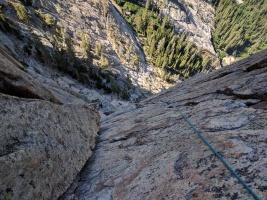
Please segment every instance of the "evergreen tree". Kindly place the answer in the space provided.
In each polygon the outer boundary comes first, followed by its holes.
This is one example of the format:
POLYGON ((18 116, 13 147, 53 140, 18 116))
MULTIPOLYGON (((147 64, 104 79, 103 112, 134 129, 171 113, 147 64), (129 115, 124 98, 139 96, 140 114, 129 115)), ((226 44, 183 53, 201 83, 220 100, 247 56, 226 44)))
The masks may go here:
MULTIPOLYGON (((137 32, 142 35, 141 41, 143 42, 145 53, 149 56, 149 61, 157 67, 162 69, 159 74, 160 77, 167 81, 172 81, 172 75, 180 75, 180 77, 187 77, 196 73, 204 68, 203 64, 205 64, 205 69, 209 70, 212 67, 211 62, 203 62, 203 58, 197 50, 196 46, 191 42, 189 42, 187 34, 177 35, 174 32, 174 28, 170 21, 170 19, 167 15, 163 15, 158 8, 157 8, 152 4, 152 0, 147 0, 145 6, 131 0, 124 0, 125 3, 119 3, 119 5, 124 7, 125 17, 137 32), (129 12, 132 14, 129 16, 129 12)), ((133 64, 137 64, 140 62, 133 62, 133 64)))
POLYGON ((228 54, 228 55, 232 55, 235 51, 236 56, 245 57, 251 54, 267 48, 267 36, 266 32, 267 28, 266 24, 267 14, 267 0, 245 0, 242 4, 238 4, 234 1, 230 0, 218 1, 220 0, 212 0, 212 2, 216 7, 216 20, 215 18, 216 29, 212 35, 215 48, 221 59, 228 54))

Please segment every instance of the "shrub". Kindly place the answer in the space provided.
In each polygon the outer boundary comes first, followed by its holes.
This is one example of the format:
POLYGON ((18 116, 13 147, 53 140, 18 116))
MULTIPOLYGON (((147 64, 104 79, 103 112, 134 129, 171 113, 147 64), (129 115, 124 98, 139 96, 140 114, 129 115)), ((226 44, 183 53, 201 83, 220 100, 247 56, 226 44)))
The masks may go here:
POLYGON ((47 24, 45 25, 52 26, 54 25, 54 20, 52 16, 47 14, 45 14, 43 20, 44 18, 44 22, 47 24))
POLYGON ((27 12, 24 6, 20 3, 12 3, 13 6, 16 11, 17 15, 19 19, 24 21, 27 22, 29 21, 29 17, 27 12))
POLYGON ((48 49, 47 48, 42 42, 36 35, 33 35, 34 40, 32 41, 35 48, 35 55, 36 57, 41 63, 52 64, 53 60, 51 55, 48 49))
POLYGON ((111 90, 113 94, 118 94, 118 96, 121 92, 121 90, 119 86, 115 84, 112 84, 111 86, 111 90))
POLYGON ((189 3, 189 7, 191 7, 193 9, 194 8, 192 3, 189 3))
POLYGON ((83 50, 87 56, 88 57, 92 57, 91 52, 90 54, 91 48, 90 39, 87 39, 90 37, 84 33, 82 33, 80 46, 83 50))
POLYGON ((95 103, 99 102, 99 99, 95 99, 91 100, 91 103, 95 103))
POLYGON ((126 2, 123 7, 124 9, 131 12, 132 13, 137 13, 137 12, 140 8, 141 7, 137 5, 129 2, 126 2))
POLYGON ((109 62, 107 58, 102 54, 101 57, 101 61, 100 66, 103 68, 107 68, 109 64, 109 62))
POLYGON ((126 100, 128 100, 131 96, 127 90, 125 89, 123 89, 121 93, 121 97, 126 100))
POLYGON ((54 24, 54 20, 52 16, 48 14, 44 14, 42 11, 38 11, 36 12, 37 14, 43 21, 47 26, 53 26, 54 24))
POLYGON ((100 56, 102 51, 102 47, 103 48, 101 44, 102 43, 97 43, 95 47, 95 51, 97 56, 100 56))
MULTIPOLYGON (((5 32, 13 33, 20 41, 21 39, 22 41, 23 37, 20 33, 19 30, 15 29, 12 23, 12 22, 9 21, 1 11, 0 12, 0 29, 4 31, 5 32)), ((1 5, 0 8, 1 10, 1 5)))
POLYGON ((116 0, 116 3, 121 6, 123 6, 125 2, 124 0, 116 0))
POLYGON ((11 32, 13 30, 13 26, 7 19, 3 13, 0 13, 0 28, 5 32, 11 32))

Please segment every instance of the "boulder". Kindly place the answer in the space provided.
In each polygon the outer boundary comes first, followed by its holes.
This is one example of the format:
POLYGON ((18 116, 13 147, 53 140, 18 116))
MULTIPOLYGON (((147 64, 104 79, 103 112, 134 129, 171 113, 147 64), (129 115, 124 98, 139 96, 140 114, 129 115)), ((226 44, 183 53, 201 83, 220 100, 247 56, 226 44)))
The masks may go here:
POLYGON ((69 186, 88 159, 92 153, 91 149, 95 147, 95 140, 99 127, 99 115, 96 110, 85 105, 58 105, 47 101, 31 99, 24 99, 0 94, 0 139, 0 199, 19 199, 23 200, 36 199, 57 199, 69 186))

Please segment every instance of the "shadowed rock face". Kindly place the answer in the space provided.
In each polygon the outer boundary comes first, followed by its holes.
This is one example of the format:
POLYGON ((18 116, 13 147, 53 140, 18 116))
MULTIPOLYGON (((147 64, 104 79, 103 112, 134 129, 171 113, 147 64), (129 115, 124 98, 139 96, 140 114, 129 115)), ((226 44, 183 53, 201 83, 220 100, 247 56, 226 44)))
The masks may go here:
POLYGON ((0 45, 0 93, 2 93, 10 95, 24 98, 28 98, 41 99, 51 101, 56 103, 60 103, 60 101, 54 97, 51 93, 38 82, 33 79, 33 78, 23 71, 20 69, 23 69, 23 66, 7 53, 6 53, 4 49, 0 45))
POLYGON ((99 141, 93 155, 71 188, 62 198, 95 199, 207 199, 243 199, 250 198, 249 194, 243 187, 202 141, 188 124, 184 120, 177 110, 179 108, 235 170, 262 199, 267 199, 267 111, 263 109, 267 98, 267 50, 266 50, 208 75, 199 75, 183 82, 171 89, 148 99, 140 103, 139 108, 123 113, 114 114, 102 119, 99 141))
POLYGON ((72 104, 66 105, 60 105, 57 98, 43 86, 17 67, 17 62, 12 61, 11 57, 0 51, 0 139, 0 199, 20 199, 24 200, 35 199, 57 199, 71 184, 92 153, 91 149, 95 147, 95 138, 99 129, 99 114, 95 109, 85 104, 77 105, 72 104))

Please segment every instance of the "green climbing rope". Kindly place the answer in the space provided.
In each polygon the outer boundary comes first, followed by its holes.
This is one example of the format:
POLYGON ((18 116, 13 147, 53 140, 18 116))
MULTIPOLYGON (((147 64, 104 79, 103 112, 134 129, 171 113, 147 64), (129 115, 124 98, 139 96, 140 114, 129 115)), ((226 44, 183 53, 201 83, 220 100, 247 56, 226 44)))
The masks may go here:
POLYGON ((231 167, 222 157, 212 146, 205 138, 197 129, 188 119, 180 110, 176 107, 178 111, 182 116, 187 123, 191 126, 198 135, 205 143, 213 152, 222 162, 231 172, 239 181, 248 191, 254 198, 256 200, 260 200, 259 196, 254 192, 240 176, 234 171, 231 167))

